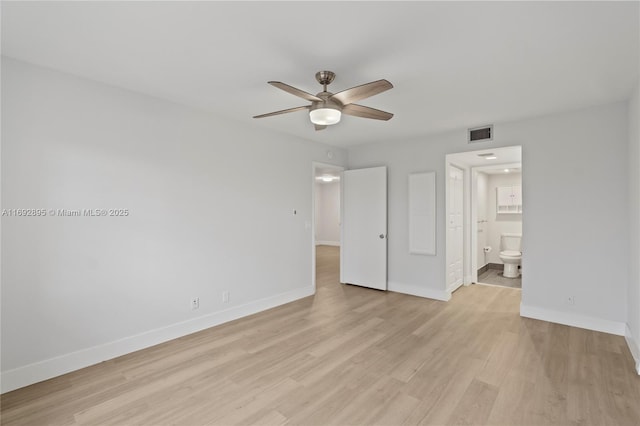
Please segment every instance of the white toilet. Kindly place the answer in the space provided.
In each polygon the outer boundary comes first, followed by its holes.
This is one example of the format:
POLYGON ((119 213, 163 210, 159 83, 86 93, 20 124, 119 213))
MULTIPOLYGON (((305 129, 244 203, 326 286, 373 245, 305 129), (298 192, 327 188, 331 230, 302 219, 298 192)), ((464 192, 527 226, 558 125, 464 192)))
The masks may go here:
POLYGON ((503 276, 507 278, 516 278, 520 275, 518 267, 520 265, 522 256, 521 249, 521 234, 505 234, 507 233, 501 235, 501 250, 499 256, 504 264, 504 269, 503 276))

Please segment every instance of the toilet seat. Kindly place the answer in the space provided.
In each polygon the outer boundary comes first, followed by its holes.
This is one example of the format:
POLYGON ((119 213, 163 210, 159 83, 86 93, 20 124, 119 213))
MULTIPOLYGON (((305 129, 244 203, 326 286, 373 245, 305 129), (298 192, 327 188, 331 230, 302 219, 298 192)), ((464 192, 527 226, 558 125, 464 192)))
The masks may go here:
POLYGON ((500 254, 501 256, 514 257, 520 257, 522 253, 518 251, 506 250, 505 251, 501 251, 500 254))

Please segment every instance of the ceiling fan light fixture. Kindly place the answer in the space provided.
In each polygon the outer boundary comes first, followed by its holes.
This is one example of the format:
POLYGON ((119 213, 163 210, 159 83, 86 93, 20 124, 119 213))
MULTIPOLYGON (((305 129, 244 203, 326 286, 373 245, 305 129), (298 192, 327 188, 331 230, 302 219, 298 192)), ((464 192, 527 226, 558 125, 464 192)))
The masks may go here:
POLYGON ((322 108, 318 108, 310 111, 310 120, 313 124, 320 125, 331 125, 336 124, 340 121, 341 117, 341 112, 339 109, 328 107, 324 107, 322 108))
POLYGON ((323 86, 323 90, 315 95, 278 81, 269 81, 268 84, 293 95, 311 102, 311 104, 254 116, 253 118, 262 118, 304 110, 308 110, 310 120, 316 131, 323 130, 329 126, 339 123, 343 113, 350 116, 387 121, 393 117, 392 113, 356 104, 355 102, 379 94, 394 87, 389 81, 382 79, 346 89, 334 94, 328 91, 327 86, 335 79, 335 73, 328 71, 321 71, 316 74, 316 81, 323 86))

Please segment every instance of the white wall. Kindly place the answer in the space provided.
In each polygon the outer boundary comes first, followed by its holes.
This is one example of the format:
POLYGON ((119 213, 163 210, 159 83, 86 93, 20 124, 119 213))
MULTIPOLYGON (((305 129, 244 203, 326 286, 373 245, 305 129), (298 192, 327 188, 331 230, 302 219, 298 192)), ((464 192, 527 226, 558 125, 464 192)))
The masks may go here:
POLYGON ((128 208, 128 217, 2 217, 2 387, 5 391, 307 295, 311 294, 311 162, 327 162, 326 151, 334 150, 334 164, 345 165, 346 153, 342 150, 258 129, 165 101, 4 58, 2 64, 2 208, 87 209, 128 208), (190 298, 200 297, 200 310, 190 310, 190 298), (221 293, 230 290, 230 303, 222 304, 221 293))
POLYGON ((489 229, 488 220, 488 212, 487 205, 488 191, 487 187, 488 183, 488 174, 481 172, 477 172, 476 187, 476 207, 477 233, 477 244, 476 248, 477 262, 477 269, 479 269, 486 265, 489 261, 489 254, 484 254, 484 247, 487 247, 489 229))
POLYGON ((628 306, 628 324, 626 336, 636 361, 636 369, 640 375, 640 200, 640 110, 639 106, 640 92, 640 81, 634 91, 629 104, 629 146, 628 165, 629 169, 628 192, 628 197, 630 201, 629 212, 630 257, 629 262, 629 285, 627 302, 628 306))
POLYGON ((316 244, 333 245, 340 246, 340 181, 334 181, 332 182, 317 182, 316 185, 316 244))
POLYGON ((501 249, 501 237, 502 233, 522 234, 522 214, 497 214, 496 187, 513 186, 521 186, 521 173, 506 173, 504 174, 492 174, 488 175, 487 191, 487 211, 488 223, 487 242, 493 249, 487 257, 489 263, 503 264, 499 256, 501 249))
POLYGON ((388 169, 389 235, 388 275, 390 288, 411 289, 416 294, 446 297, 445 282, 445 154, 505 146, 521 145, 523 152, 523 230, 524 240, 522 314, 622 334, 627 317, 628 213, 627 174, 627 102, 614 104, 509 123, 495 123, 493 142, 466 144, 466 130, 424 137, 417 140, 360 146, 349 149, 349 167, 356 168, 385 165, 388 169), (437 256, 416 256, 408 254, 407 215, 407 174, 425 170, 437 170, 437 256), (567 296, 574 296, 575 305, 566 304, 567 296))

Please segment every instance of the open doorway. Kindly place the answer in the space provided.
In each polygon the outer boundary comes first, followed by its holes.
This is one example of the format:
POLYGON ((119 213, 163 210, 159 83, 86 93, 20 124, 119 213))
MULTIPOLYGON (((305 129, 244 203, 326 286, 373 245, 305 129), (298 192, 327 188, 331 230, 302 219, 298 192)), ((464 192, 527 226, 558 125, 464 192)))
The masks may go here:
POLYGON ((319 281, 324 282, 338 282, 340 271, 341 221, 341 178, 344 168, 337 166, 320 163, 313 163, 313 201, 312 240, 313 286, 317 286, 319 281))
POLYGON ((522 174, 521 163, 510 163, 500 165, 471 168, 472 190, 471 216, 476 218, 472 222, 476 229, 470 234, 476 237, 471 247, 472 251, 471 256, 477 262, 472 268, 472 282, 516 288, 522 288, 522 270, 521 266, 522 252, 522 174))
POLYGON ((462 284, 467 285, 474 283, 496 285, 513 288, 522 288, 522 210, 522 151, 520 146, 513 146, 446 155, 446 165, 449 176, 452 171, 460 171, 462 184, 457 184, 453 177, 447 180, 447 195, 446 212, 448 223, 453 222, 449 227, 453 227, 459 222, 455 219, 462 211, 462 239, 457 232, 447 232, 446 240, 447 272, 447 290, 452 293, 460 284, 459 274, 452 275, 452 265, 457 265, 462 258, 462 284), (463 204, 461 208, 455 197, 462 191, 463 204))

